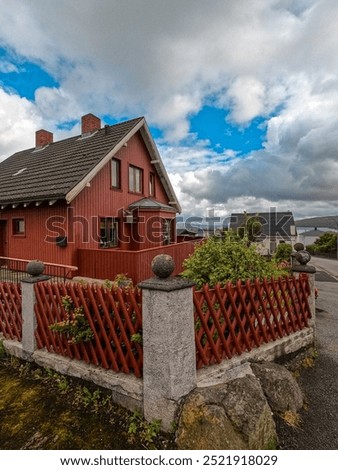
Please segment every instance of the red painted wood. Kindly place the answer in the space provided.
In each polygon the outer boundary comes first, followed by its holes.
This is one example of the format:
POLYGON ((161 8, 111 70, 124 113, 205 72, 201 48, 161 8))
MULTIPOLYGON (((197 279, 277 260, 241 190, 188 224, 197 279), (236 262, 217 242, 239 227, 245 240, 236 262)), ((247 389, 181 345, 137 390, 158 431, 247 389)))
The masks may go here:
POLYGON ((201 291, 194 291, 196 352, 197 368, 219 363, 223 360, 261 346, 265 342, 274 341, 280 337, 287 336, 308 326, 308 320, 311 316, 308 300, 310 293, 308 277, 306 275, 299 278, 281 278, 277 280, 263 281, 256 280, 254 283, 238 281, 235 285, 228 283, 225 287, 217 286, 212 290, 205 285, 201 291))
POLYGON ((117 275, 122 273, 132 278, 135 284, 153 276, 151 265, 153 258, 159 254, 167 254, 173 257, 176 266, 174 274, 178 274, 183 271, 182 263, 194 250, 195 242, 184 242, 182 243, 169 245, 137 251, 115 250, 105 250, 95 249, 97 250, 80 249, 78 259, 79 273, 85 277, 107 279, 113 280, 117 275))
MULTIPOLYGON (((0 217, 0 257, 5 256, 3 257, 7 257, 8 251, 8 232, 7 227, 8 223, 7 220, 1 220, 1 215, 0 217)), ((0 261, 0 267, 2 264, 1 259, 0 261)))
POLYGON ((45 347, 49 351, 97 365, 107 369, 112 369, 118 372, 133 373, 139 378, 142 373, 143 354, 141 344, 132 342, 132 334, 142 333, 141 294, 137 289, 110 289, 93 284, 84 285, 73 283, 39 283, 34 286, 37 301, 35 307, 37 322, 37 341, 39 349, 45 347), (82 307, 83 311, 94 334, 94 340, 77 344, 71 344, 65 335, 51 331, 50 325, 68 318, 62 304, 62 298, 68 294, 72 299, 75 307, 82 307))
POLYGON ((22 337, 22 300, 21 287, 14 283, 0 282, 0 331, 6 339, 21 341, 22 337))

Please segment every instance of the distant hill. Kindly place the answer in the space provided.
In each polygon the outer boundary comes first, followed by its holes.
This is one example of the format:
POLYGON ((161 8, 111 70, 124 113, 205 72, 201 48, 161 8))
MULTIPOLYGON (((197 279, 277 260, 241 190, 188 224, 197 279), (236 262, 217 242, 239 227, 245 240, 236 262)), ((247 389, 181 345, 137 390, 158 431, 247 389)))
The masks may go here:
POLYGON ((307 227, 318 228, 323 227, 328 228, 337 229, 338 223, 338 216, 324 216, 320 217, 317 217, 309 218, 298 220, 295 221, 296 226, 299 227, 307 227))

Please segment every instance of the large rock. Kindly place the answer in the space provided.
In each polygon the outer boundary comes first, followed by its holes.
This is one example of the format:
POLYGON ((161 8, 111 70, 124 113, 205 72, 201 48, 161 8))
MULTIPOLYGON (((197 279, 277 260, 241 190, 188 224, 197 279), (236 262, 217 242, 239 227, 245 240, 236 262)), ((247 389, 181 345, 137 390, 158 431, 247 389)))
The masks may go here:
POLYGON ((258 378, 265 395, 273 412, 282 412, 289 411, 296 412, 303 407, 303 394, 297 382, 291 373, 283 366, 273 363, 264 363, 260 364, 251 364, 251 367, 254 373, 258 378))
POLYGON ((248 375, 244 377, 236 379, 229 383, 206 388, 195 389, 185 400, 180 415, 176 441, 179 449, 215 449, 219 450, 226 449, 268 449, 275 446, 277 439, 275 426, 269 406, 256 377, 248 375))

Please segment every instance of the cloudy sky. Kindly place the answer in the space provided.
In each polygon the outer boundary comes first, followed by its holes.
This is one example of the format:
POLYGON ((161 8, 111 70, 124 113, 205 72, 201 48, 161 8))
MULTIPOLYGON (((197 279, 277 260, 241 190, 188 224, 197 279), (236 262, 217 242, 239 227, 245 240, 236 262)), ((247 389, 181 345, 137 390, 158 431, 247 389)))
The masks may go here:
POLYGON ((259 212, 276 206, 278 210, 292 210, 297 217, 338 214, 338 0, 57 0, 0 0, 0 161, 20 149, 34 146, 35 131, 42 127, 53 132, 57 140, 79 133, 79 118, 90 111, 109 124, 142 115, 146 117, 180 200, 185 215, 206 215, 212 207, 217 215, 224 216, 233 211, 245 210, 259 212))

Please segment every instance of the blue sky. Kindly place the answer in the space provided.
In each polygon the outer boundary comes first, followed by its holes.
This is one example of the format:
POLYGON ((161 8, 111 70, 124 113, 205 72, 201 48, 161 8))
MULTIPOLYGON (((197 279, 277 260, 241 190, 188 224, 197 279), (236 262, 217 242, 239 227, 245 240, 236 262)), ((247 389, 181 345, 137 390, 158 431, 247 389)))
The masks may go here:
POLYGON ((227 121, 229 111, 226 109, 219 109, 210 105, 205 105, 198 114, 194 115, 190 121, 190 129, 192 133, 197 133, 198 139, 205 140, 209 140, 212 147, 217 151, 228 147, 232 149, 240 155, 249 153, 251 151, 261 149, 266 135, 266 129, 264 123, 265 119, 261 118, 257 118, 245 126, 239 126, 227 121))
POLYGON ((4 48, 0 48, 0 60, 3 65, 2 70, 0 73, 0 83, 2 88, 29 100, 34 101, 35 90, 43 86, 50 87, 55 87, 59 86, 56 80, 37 63, 31 62, 22 58, 20 59, 4 48))
POLYGON ((100 8, 91 0, 30 0, 0 0, 2 23, 0 34, 0 112, 2 119, 0 134, 0 161, 19 149, 33 146, 35 130, 43 127, 53 132, 58 140, 79 133, 80 117, 90 111, 109 124, 142 115, 146 117, 182 206, 184 215, 206 216, 211 210, 222 218, 234 211, 267 211, 270 207, 293 211, 297 217, 338 214, 338 64, 336 58, 338 39, 338 3, 331 0, 251 0, 248 15, 245 0, 215 0, 211 3, 200 0, 127 0, 100 0, 100 8))

